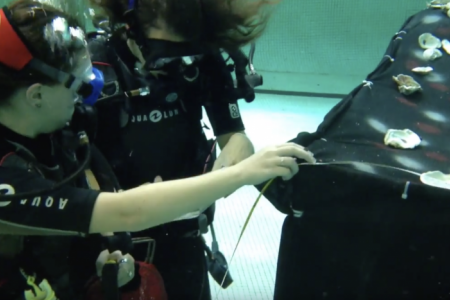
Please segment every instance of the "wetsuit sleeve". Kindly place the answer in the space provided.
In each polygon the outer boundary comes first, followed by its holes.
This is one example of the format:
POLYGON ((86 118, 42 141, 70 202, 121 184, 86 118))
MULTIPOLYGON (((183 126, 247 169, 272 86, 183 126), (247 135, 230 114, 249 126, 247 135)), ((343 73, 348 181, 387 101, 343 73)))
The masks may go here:
MULTIPOLYGON (((88 234, 94 205, 98 196, 101 191, 89 190, 66 186, 56 190, 40 193, 32 197, 28 197, 9 200, 3 200, 0 196, 0 223, 4 223, 12 225, 24 226, 32 228, 65 231, 69 234, 88 234)), ((54 182, 44 179, 38 173, 28 172, 24 169, 9 167, 0 167, 0 194, 17 194, 48 189, 54 186, 54 182)))
POLYGON ((223 99, 217 99, 221 96, 217 95, 215 99, 209 105, 205 106, 205 109, 215 135, 218 136, 229 133, 241 131, 244 131, 245 129, 237 101, 231 102, 223 101, 223 99))

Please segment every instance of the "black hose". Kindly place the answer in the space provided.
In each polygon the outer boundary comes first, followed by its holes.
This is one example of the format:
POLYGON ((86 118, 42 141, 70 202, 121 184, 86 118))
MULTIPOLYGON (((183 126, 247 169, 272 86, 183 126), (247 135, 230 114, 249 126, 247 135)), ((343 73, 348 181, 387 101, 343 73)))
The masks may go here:
POLYGON ((49 188, 21 193, 10 195, 0 195, 0 199, 3 201, 8 200, 22 199, 24 198, 35 197, 44 194, 46 194, 58 189, 74 180, 79 174, 85 170, 90 160, 91 152, 89 141, 87 134, 83 131, 78 134, 80 140, 80 144, 82 145, 84 159, 77 170, 69 176, 53 186, 49 188))
POLYGON ((91 147, 91 168, 94 174, 98 174, 97 179, 101 187, 105 187, 113 189, 117 191, 121 189, 120 184, 111 166, 107 160, 103 155, 98 148, 93 145, 91 147))

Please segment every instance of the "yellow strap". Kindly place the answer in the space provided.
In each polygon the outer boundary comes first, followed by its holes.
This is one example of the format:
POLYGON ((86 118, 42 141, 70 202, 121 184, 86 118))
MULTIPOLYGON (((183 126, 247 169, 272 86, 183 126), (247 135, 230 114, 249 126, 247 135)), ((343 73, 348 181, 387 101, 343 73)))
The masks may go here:
MULTIPOLYGON (((220 285, 222 287, 223 285, 232 263, 234 257, 241 240, 249 222, 253 214, 255 209, 261 198, 273 182, 276 179, 274 178, 267 182, 259 194, 252 207, 248 215, 240 233, 238 240, 231 257, 229 262, 228 267, 220 285)), ((216 295, 216 299, 218 299, 218 297, 222 289, 218 289, 216 295)))
POLYGON ((86 179, 90 189, 96 190, 100 190, 100 187, 97 180, 96 179, 94 174, 93 173, 90 169, 86 169, 85 172, 86 179))
POLYGON ((118 262, 115 260, 109 260, 104 263, 106 264, 115 264, 118 262))

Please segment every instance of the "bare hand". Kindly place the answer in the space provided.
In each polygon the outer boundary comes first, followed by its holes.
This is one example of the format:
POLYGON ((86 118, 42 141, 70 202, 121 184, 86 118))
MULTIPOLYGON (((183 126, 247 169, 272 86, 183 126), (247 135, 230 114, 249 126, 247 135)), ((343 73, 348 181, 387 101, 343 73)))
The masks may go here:
POLYGON ((290 180, 299 171, 297 159, 305 160, 310 163, 315 163, 316 161, 312 153, 308 151, 303 147, 294 143, 286 143, 277 146, 273 146, 262 149, 247 159, 236 165, 244 177, 245 184, 250 185, 256 185, 276 177, 281 177, 285 180, 290 180))

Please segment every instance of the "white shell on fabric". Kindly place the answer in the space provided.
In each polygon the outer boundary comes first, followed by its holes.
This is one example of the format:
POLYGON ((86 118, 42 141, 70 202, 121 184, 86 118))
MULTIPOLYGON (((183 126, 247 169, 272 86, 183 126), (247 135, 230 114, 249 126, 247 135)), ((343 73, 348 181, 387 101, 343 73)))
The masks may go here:
POLYGON ((442 57, 442 52, 439 50, 434 48, 430 48, 430 49, 425 50, 423 54, 424 59, 431 61, 436 59, 442 57))
POLYGON ((413 93, 417 91, 421 91, 422 89, 419 83, 414 80, 411 76, 401 74, 397 76, 393 76, 393 80, 397 83, 399 91, 403 94, 408 95, 413 93))
POLYGON ((421 182, 427 185, 440 188, 446 189, 450 189, 450 175, 445 174, 440 171, 432 171, 421 174, 420 178, 421 182))
POLYGON ((428 5, 446 5, 444 4, 450 3, 450 0, 433 0, 431 1, 430 1, 428 5))
POLYGON ((413 149, 419 145, 420 145, 421 141, 420 137, 415 133, 409 129, 399 130, 393 129, 389 129, 386 134, 384 138, 384 144, 390 146, 401 149, 413 149))
POLYGON ((425 33, 421 35, 420 35, 418 39, 420 47, 424 49, 433 49, 440 48, 441 46, 441 40, 429 33, 425 33))
POLYGON ((434 0, 436 1, 432 1, 426 5, 428 6, 426 7, 436 9, 441 9, 449 18, 450 16, 450 0, 434 0))
POLYGON ((412 69, 413 72, 424 75, 427 74, 431 73, 433 70, 433 68, 428 66, 426 67, 417 67, 412 69))
POLYGON ((447 54, 450 54, 450 41, 446 39, 445 39, 443 40, 442 41, 442 47, 447 54))

